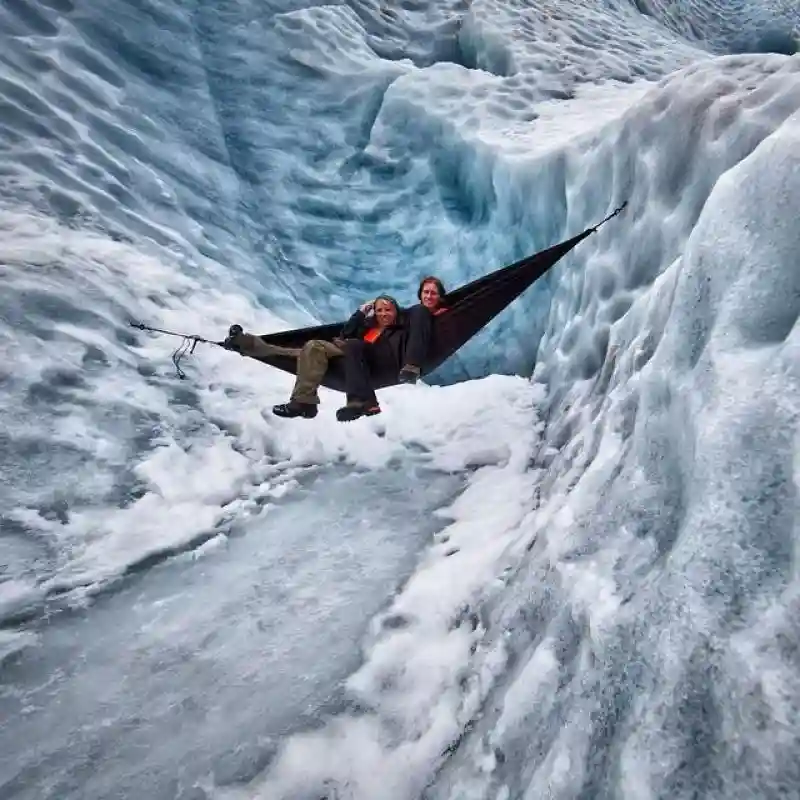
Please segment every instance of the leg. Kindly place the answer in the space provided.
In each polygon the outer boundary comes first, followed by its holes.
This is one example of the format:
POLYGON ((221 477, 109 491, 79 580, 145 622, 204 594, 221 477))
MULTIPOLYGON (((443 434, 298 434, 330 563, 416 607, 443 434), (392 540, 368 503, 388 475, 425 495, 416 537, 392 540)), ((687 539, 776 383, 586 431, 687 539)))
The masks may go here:
POLYGON ((343 357, 343 351, 332 343, 321 340, 309 340, 298 353, 297 376, 289 403, 275 405, 272 410, 275 415, 286 418, 298 417, 311 418, 316 417, 319 403, 318 390, 327 370, 329 358, 343 357))
POLYGON ((290 348, 269 344, 256 335, 243 333, 236 337, 235 342, 236 348, 240 354, 256 358, 280 355, 284 355, 292 357, 299 357, 301 352, 300 348, 290 348))
POLYGON ((420 372, 430 347, 433 331, 433 315, 423 306, 416 306, 409 313, 409 333, 405 350, 404 365, 400 372, 399 378, 402 383, 408 382, 413 383, 419 378, 420 372))
POLYGON ((352 339, 347 341, 345 347, 345 385, 348 402, 377 404, 377 399, 371 384, 370 368, 367 358, 367 345, 361 340, 352 339))
POLYGON ((309 340, 299 353, 297 373, 297 377, 291 397, 292 402, 318 405, 319 402, 318 390, 327 370, 329 359, 343 356, 344 352, 337 346, 330 342, 322 340, 309 340))
POLYGON ((342 422, 355 420, 362 416, 370 416, 381 412, 371 381, 367 345, 362 340, 347 340, 345 347, 345 381, 347 397, 347 405, 337 411, 337 419, 342 422))
POLYGON ((289 403, 273 406, 273 413, 278 416, 290 418, 299 416, 309 418, 316 416, 319 400, 317 391, 326 373, 329 359, 344 356, 343 351, 334 343, 322 340, 310 340, 301 348, 289 348, 266 343, 259 337, 251 334, 239 333, 232 342, 234 348, 243 355, 258 358, 267 358, 277 356, 289 356, 297 359, 297 377, 289 403))

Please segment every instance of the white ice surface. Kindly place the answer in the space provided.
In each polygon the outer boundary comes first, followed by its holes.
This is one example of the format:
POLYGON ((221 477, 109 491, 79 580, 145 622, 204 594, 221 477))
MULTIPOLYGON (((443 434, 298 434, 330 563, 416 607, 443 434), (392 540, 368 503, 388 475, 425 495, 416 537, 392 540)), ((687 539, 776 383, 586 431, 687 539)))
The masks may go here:
MULTIPOLYGON (((155 553, 175 551, 210 536, 230 518, 253 507, 254 500, 291 487, 291 474, 302 467, 346 464, 354 468, 376 469, 410 457, 434 469, 454 472, 510 459, 521 422, 517 413, 498 417, 493 411, 524 388, 524 382, 495 377, 471 386, 398 388, 382 393, 383 415, 348 427, 335 422, 333 412, 341 402, 340 394, 322 390, 323 411, 316 419, 299 424, 272 417, 268 407, 287 398, 292 378, 226 352, 202 346, 189 363, 198 408, 171 407, 169 354, 175 342, 146 335, 133 351, 118 345, 105 352, 120 363, 117 373, 85 376, 71 400, 78 401, 70 414, 57 417, 53 428, 27 433, 72 447, 89 457, 80 481, 93 483, 96 491, 110 485, 111 471, 127 459, 140 494, 121 507, 114 503, 71 510, 68 519, 47 517, 23 506, 6 510, 10 518, 54 542, 66 557, 44 589, 103 583, 155 553), (152 434, 152 447, 140 456, 131 455, 122 445, 100 435, 98 414, 120 403, 161 420, 152 434), (137 357, 159 367, 167 382, 161 386, 132 376, 122 365, 133 365, 137 357), (182 417, 199 414, 215 420, 215 429, 188 438, 182 431, 182 417)), ((158 284, 165 293, 186 288, 190 282, 124 246, 92 235, 69 231, 46 219, 6 214, 2 220, 7 231, 0 254, 17 292, 36 285, 37 291, 63 290, 45 263, 37 270, 37 246, 45 254, 56 240, 66 259, 83 267, 73 302, 86 287, 113 283, 136 259, 136 275, 142 286, 158 284)), ((224 320, 241 319, 250 330, 286 326, 269 314, 252 310, 233 294, 193 284, 191 295, 175 309, 165 309, 137 298, 137 286, 128 281, 128 294, 115 298, 132 306, 131 316, 168 329, 224 330, 224 320)), ((17 364, 17 376, 29 386, 42 376, 42 368, 79 371, 85 349, 93 344, 108 347, 106 338, 77 325, 56 323, 54 329, 61 341, 57 351, 46 341, 17 364)), ((14 418, 26 413, 11 394, 5 396, 4 423, 12 429, 14 418)))
MULTIPOLYGON (((309 469, 417 470, 422 466, 469 475, 466 491, 441 513, 448 522, 364 642, 363 663, 347 683, 347 710, 287 740, 263 779, 223 795, 411 799, 427 787, 430 798, 575 796, 582 793, 683 797, 779 796, 797 786, 798 712, 797 660, 798 270, 800 60, 779 55, 717 58, 633 12, 630 2, 585 0, 565 14, 561 3, 472 3, 328 6, 283 15, 277 22, 289 55, 323 80, 342 116, 325 121, 333 156, 288 164, 269 184, 278 206, 302 179, 314 186, 313 200, 341 224, 304 243, 303 236, 324 217, 297 210, 308 197, 293 198, 280 218, 296 236, 297 280, 325 286, 331 303, 353 304, 342 277, 404 292, 429 266, 454 284, 592 225, 624 199, 629 211, 586 242, 474 343, 465 370, 536 367, 534 381, 498 376, 446 388, 404 387, 383 393, 384 415, 346 428, 331 419, 337 397, 325 392, 323 414, 310 423, 279 421, 263 411, 287 396, 290 378, 213 349, 198 350, 184 385, 171 376, 170 341, 127 331, 127 317, 201 333, 223 331, 232 320, 260 332, 289 322, 263 309, 258 278, 267 237, 240 222, 230 210, 252 199, 233 176, 222 130, 181 123, 210 99, 204 62, 181 74, 181 101, 92 53, 75 19, 44 9, 28 50, 8 50, 23 66, 1 87, 23 135, 5 142, 0 250, 3 297, 0 434, 17 448, 3 481, 4 518, 41 550, 40 562, 0 584, 0 610, 15 619, 52 589, 78 600, 153 555, 195 547, 212 560, 231 526, 292 495, 309 469), (361 272, 329 258, 354 243, 364 252, 361 272), (382 167, 342 184, 353 156, 382 167), (41 86, 25 87, 43 64, 51 69, 41 86), (356 109, 356 133, 339 123, 356 109), (135 117, 146 99, 159 114, 135 117), (368 248, 384 235, 395 251, 368 248), (56 208, 60 223, 41 215, 56 208)), ((161 54, 175 56, 187 40, 165 23, 161 54)), ((308 93, 295 93, 311 124, 321 114, 308 93)), ((299 599, 324 604, 308 574, 299 599)), ((0 645, 14 659, 23 640, 11 632, 0 645)))
MULTIPOLYGON (((780 56, 736 56, 691 66, 653 86, 619 91, 620 105, 591 123, 591 106, 567 105, 564 119, 553 108, 552 125, 566 135, 525 155, 517 141, 491 140, 489 177, 497 194, 514 190, 555 169, 566 190, 566 229, 580 230, 625 198, 631 210, 581 247, 556 274, 536 371, 537 401, 547 421, 541 442, 531 438, 540 472, 511 465, 478 473, 455 505, 447 542, 432 549, 366 646, 365 664, 347 685, 358 713, 340 715, 320 730, 290 738, 255 796, 289 798, 329 789, 356 798, 417 798, 489 698, 499 714, 487 717, 429 790, 431 797, 570 797, 612 781, 593 761, 594 749, 613 746, 602 737, 617 735, 622 788, 633 796, 684 795, 697 775, 684 766, 695 728, 721 749, 712 768, 723 797, 761 785, 776 791, 791 784, 791 767, 771 773, 753 758, 742 764, 732 706, 725 707, 722 727, 709 730, 690 702, 669 710, 670 695, 708 692, 694 664, 708 645, 721 681, 738 697, 747 679, 726 654, 763 613, 775 617, 774 603, 787 607, 780 624, 791 625, 784 589, 796 594, 796 496, 792 487, 798 416, 796 325, 798 313, 797 228, 793 221, 800 181, 797 123, 800 106, 800 61, 780 56), (505 584, 509 574, 523 585, 540 577, 558 598, 558 613, 547 612, 517 674, 507 675, 515 637, 501 625, 528 603, 549 605, 505 584), (564 615, 579 629, 568 673, 559 677, 552 649, 564 647, 564 615), (495 754, 519 750, 528 735, 540 744, 508 768, 495 754), (604 733, 612 718, 615 691, 626 710, 613 733, 604 733), (626 677, 632 657, 648 677, 626 677)), ((798 733, 775 704, 764 716, 769 733, 758 736, 759 746, 783 748, 783 764, 796 749, 798 733)), ((798 704, 790 656, 778 656, 772 672, 787 703, 798 704)), ((615 89, 588 89, 587 97, 605 101, 615 89)), ((536 122, 532 133, 546 134, 548 121, 536 122)))

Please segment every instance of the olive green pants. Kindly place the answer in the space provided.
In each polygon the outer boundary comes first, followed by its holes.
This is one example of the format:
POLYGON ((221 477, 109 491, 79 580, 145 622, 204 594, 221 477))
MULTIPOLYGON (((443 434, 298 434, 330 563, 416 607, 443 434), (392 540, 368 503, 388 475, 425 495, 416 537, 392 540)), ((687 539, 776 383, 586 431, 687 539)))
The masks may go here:
POLYGON ((301 348, 289 348, 268 344, 255 335, 242 334, 237 343, 241 352, 246 355, 267 357, 277 355, 284 355, 297 358, 297 376, 291 396, 292 401, 309 404, 319 404, 318 388, 321 384, 327 370, 329 359, 344 356, 343 350, 334 343, 323 340, 310 340, 301 348))

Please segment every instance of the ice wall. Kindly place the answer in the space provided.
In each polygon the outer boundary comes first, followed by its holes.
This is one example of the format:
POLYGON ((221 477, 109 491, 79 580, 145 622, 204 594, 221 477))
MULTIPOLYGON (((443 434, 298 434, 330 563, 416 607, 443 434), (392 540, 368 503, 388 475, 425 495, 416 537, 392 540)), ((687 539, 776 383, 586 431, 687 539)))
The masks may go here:
POLYGON ((651 16, 667 28, 676 32, 691 41, 697 41, 718 54, 750 52, 778 53, 791 55, 797 52, 800 40, 800 28, 797 5, 791 0, 719 0, 711 2, 692 0, 633 0, 634 7, 651 16))
POLYGON ((535 491, 529 495, 514 481, 518 460, 476 477, 420 571, 376 624, 364 665, 347 685, 354 708, 320 729, 290 738, 258 788, 258 797, 303 795, 318 790, 367 798, 382 790, 392 798, 580 797, 779 797, 794 791, 800 687, 796 679, 797 523, 798 364, 800 296, 795 256, 800 243, 792 212, 800 198, 800 86, 797 59, 734 56, 671 76, 595 137, 580 137, 565 155, 565 172, 577 183, 633 194, 627 237, 606 229, 556 283, 531 395, 542 420, 524 473, 535 491))

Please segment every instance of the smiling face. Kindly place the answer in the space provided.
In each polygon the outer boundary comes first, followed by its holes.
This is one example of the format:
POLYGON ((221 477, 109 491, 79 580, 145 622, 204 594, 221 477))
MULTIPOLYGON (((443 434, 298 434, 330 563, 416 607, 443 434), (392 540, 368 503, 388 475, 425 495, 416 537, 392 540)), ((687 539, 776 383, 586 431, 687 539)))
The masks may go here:
POLYGON ((389 326, 395 323, 397 318, 397 311, 393 304, 386 300, 378 299, 374 306, 375 317, 379 327, 384 328, 389 326))
POLYGON ((441 301, 441 297, 437 283, 433 280, 424 282, 421 288, 420 295, 421 304, 430 310, 436 309, 441 301))

